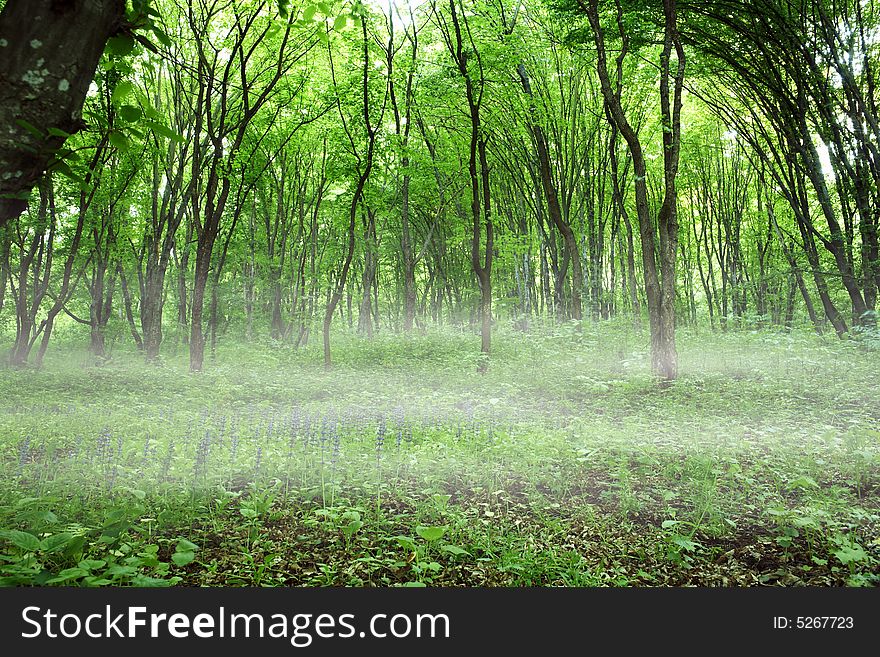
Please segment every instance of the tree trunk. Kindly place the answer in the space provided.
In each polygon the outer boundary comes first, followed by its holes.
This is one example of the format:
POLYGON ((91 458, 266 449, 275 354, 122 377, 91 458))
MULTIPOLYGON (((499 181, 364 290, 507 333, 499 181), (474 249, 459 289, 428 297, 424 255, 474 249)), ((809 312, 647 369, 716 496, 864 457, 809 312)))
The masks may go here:
POLYGON ((202 324, 205 292, 209 276, 210 260, 213 248, 213 240, 210 244, 200 239, 196 254, 196 259, 192 300, 191 307, 190 348, 190 371, 199 373, 203 368, 205 344, 205 337, 202 324))
POLYGON ((83 104, 108 38, 119 31, 123 25, 126 2, 119 0, 8 0, 0 15, 0 127, 0 171, 5 172, 0 178, 0 227, 21 214, 26 207, 30 192, 50 164, 54 154, 64 143, 65 137, 48 135, 49 128, 72 134, 83 128, 81 113, 83 104))
POLYGON ((576 239, 570 224, 564 220, 556 187, 553 179, 548 142, 542 126, 536 120, 537 110, 532 99, 532 91, 528 72, 522 63, 516 68, 523 88, 530 101, 530 116, 529 127, 534 139, 537 152, 542 190, 547 201, 548 212, 555 226, 562 236, 572 271, 571 318, 578 321, 582 320, 582 308, 581 297, 584 285, 584 278, 576 239))
POLYGON ((664 0, 665 36, 660 68, 660 97, 663 120, 664 172, 665 194, 657 219, 657 231, 659 235, 659 269, 657 259, 654 222, 651 217, 648 195, 646 158, 639 137, 625 116, 620 93, 623 63, 629 48, 629 39, 623 24, 621 6, 617 4, 618 18, 617 24, 621 32, 622 48, 617 59, 617 90, 613 90, 608 69, 604 34, 599 17, 598 0, 590 0, 586 9, 597 49, 597 68, 602 94, 608 111, 627 143, 634 164, 636 205, 642 249, 643 268, 651 334, 652 371, 665 383, 676 378, 678 373, 675 339, 675 267, 678 239, 676 182, 680 144, 680 120, 685 58, 678 32, 675 0, 664 0), (674 48, 678 61, 677 72, 673 75, 670 70, 671 55, 674 48), (674 86, 670 98, 670 81, 674 86))

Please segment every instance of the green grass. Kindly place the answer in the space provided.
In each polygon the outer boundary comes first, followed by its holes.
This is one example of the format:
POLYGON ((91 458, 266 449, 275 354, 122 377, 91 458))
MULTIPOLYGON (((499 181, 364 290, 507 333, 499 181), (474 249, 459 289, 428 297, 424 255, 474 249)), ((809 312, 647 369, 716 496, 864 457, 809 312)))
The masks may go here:
POLYGON ((876 585, 880 561, 880 354, 860 342, 765 332, 679 334, 682 378, 668 389, 657 388, 648 373, 646 338, 607 324, 552 328, 525 335, 499 330, 488 375, 476 374, 478 337, 440 329, 409 338, 387 333, 369 341, 340 333, 334 337, 334 370, 324 372, 317 343, 299 351, 268 343, 245 346, 223 343, 203 375, 186 373, 186 354, 169 350, 160 366, 144 366, 137 354, 118 349, 100 368, 73 348, 50 351, 44 371, 0 370, 0 580, 6 584, 141 585, 450 585, 455 586, 876 585))

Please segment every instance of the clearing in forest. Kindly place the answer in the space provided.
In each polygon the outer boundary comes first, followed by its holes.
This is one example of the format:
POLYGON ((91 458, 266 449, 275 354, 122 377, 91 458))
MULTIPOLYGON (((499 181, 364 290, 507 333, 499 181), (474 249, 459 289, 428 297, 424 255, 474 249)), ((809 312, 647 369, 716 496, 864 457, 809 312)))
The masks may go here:
POLYGON ((485 376, 476 373, 472 335, 446 330, 411 338, 383 334, 370 341, 340 335, 336 367, 325 373, 318 345, 298 351, 261 348, 221 350, 208 373, 188 374, 184 355, 146 366, 134 353, 117 352, 103 367, 84 366, 85 356, 69 351, 40 372, 2 371, 0 525, 7 543, 0 572, 6 584, 273 585, 657 586, 662 585, 876 585, 880 551, 880 395, 877 352, 833 338, 766 332, 681 335, 681 378, 665 390, 655 386, 648 369, 643 337, 597 325, 532 333, 499 332, 492 366, 485 376))

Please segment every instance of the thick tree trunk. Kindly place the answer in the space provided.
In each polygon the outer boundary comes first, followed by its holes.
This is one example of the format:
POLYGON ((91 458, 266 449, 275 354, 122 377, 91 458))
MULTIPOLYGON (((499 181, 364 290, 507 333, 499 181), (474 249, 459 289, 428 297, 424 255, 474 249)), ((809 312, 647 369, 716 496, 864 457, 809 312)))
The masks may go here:
POLYGON ((148 362, 154 362, 158 356, 163 338, 162 325, 164 277, 164 272, 152 267, 148 264, 148 268, 146 273, 140 301, 140 316, 145 356, 148 362))
POLYGON ((83 128, 81 113, 83 104, 108 38, 120 30, 123 24, 126 3, 122 0, 8 0, 0 16, 0 127, 0 170, 4 175, 0 176, 0 227, 21 214, 26 207, 30 191, 45 172, 55 152, 63 145, 65 137, 48 135, 49 128, 72 134, 83 128))
POLYGON ((107 273, 108 262, 105 258, 97 263, 93 282, 90 288, 91 300, 89 310, 90 340, 89 351, 97 358, 102 360, 105 356, 105 331, 112 309, 112 302, 115 283, 115 277, 112 270, 108 278, 107 273))

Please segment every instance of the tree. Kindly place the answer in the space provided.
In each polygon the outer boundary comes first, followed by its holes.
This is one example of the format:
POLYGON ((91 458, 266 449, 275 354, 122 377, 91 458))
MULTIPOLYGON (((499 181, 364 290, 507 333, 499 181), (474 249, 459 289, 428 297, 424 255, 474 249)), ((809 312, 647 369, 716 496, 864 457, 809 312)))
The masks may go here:
POLYGON ((436 13, 447 49, 464 84, 470 127, 468 162, 471 196, 471 265, 478 281, 480 292, 481 344, 482 358, 479 365, 479 372, 487 372, 491 344, 492 282, 491 276, 494 251, 494 224, 492 215, 489 165, 487 154, 488 133, 483 129, 481 112, 485 91, 486 75, 479 49, 474 39, 467 14, 459 0, 448 0, 449 13, 448 18, 441 11, 436 13), (485 226, 485 247, 481 245, 484 222, 485 226))
POLYGON ((125 0, 8 0, 0 15, 0 126, 0 215, 0 228, 24 212, 31 191, 46 171, 62 164, 59 151, 69 136, 83 128, 81 111, 100 58, 110 37, 122 33, 132 42, 131 30, 138 24, 147 23, 149 6, 144 0, 133 2, 133 11, 126 16, 125 0))
POLYGON ((614 0, 614 16, 622 45, 616 59, 617 79, 613 85, 608 66, 608 50, 598 0, 580 0, 590 22, 597 53, 597 71, 602 91, 611 119, 624 138, 633 161, 635 180, 636 209, 641 240, 644 280, 650 323, 653 372, 665 381, 676 379, 678 372, 675 338, 675 310, 676 260, 678 248, 677 193, 676 187, 681 139, 681 111, 686 59, 678 29, 676 0, 663 0, 664 31, 659 78, 664 171, 663 175, 664 189, 663 200, 659 210, 655 229, 648 198, 648 172, 644 146, 625 113, 621 100, 623 63, 630 52, 630 36, 626 28, 621 0, 614 0), (673 50, 678 64, 674 72, 671 67, 673 50), (659 246, 654 240, 659 235, 659 246))
POLYGON ((355 249, 355 230, 358 211, 364 196, 364 191, 374 167, 376 142, 388 99, 388 89, 387 84, 374 118, 370 87, 370 41, 367 25, 368 18, 363 9, 363 5, 358 4, 357 16, 361 31, 359 71, 360 82, 357 87, 359 94, 359 114, 356 119, 347 118, 340 95, 340 87, 337 82, 331 47, 328 40, 328 51, 336 96, 336 103, 343 129, 355 161, 355 185, 348 209, 348 224, 346 232, 346 248, 340 272, 332 289, 325 311, 323 325, 324 365, 327 370, 332 366, 330 343, 330 329, 333 315, 343 295, 355 249), (352 124, 354 119, 362 127, 364 144, 358 144, 361 134, 352 124))
POLYGON ((826 289, 819 260, 810 243, 817 239, 830 255, 851 306, 852 324, 873 323, 880 277, 880 248, 878 244, 880 189, 880 128, 875 81, 875 48, 868 35, 880 20, 876 2, 813 0, 797 4, 782 0, 714 0, 687 4, 693 18, 683 36, 701 52, 721 64, 712 74, 732 92, 736 102, 717 94, 703 95, 709 103, 752 138, 751 146, 765 158, 769 173, 783 190, 806 234, 804 240, 826 315, 841 336, 847 331, 846 323, 826 289), (817 230, 809 208, 814 198, 828 230, 827 237, 817 230), (825 148, 833 176, 826 176, 820 153, 825 148), (741 107, 751 107, 751 121, 744 122, 741 107))

